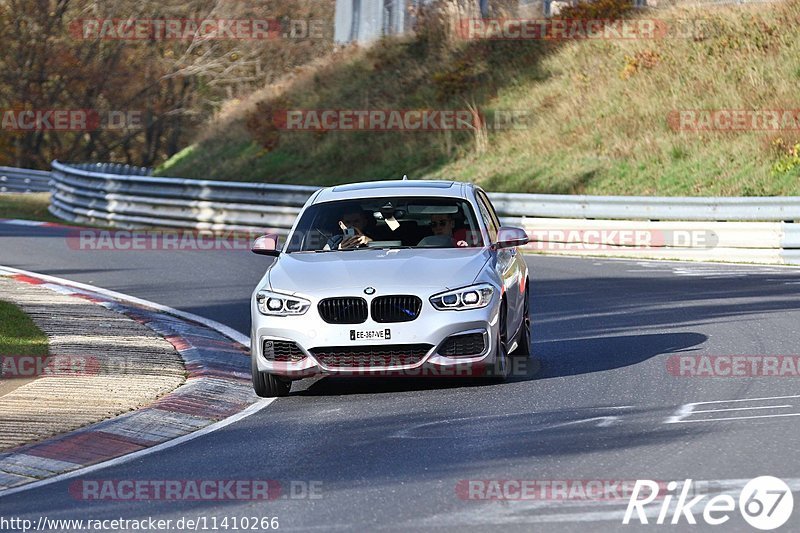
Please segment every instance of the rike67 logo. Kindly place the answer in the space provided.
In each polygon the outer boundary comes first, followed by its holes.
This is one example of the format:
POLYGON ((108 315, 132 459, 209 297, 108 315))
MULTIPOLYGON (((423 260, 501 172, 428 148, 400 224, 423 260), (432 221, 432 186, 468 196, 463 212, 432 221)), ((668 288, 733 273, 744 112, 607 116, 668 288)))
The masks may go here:
POLYGON ((681 485, 675 481, 668 482, 666 496, 659 494, 660 484, 651 480, 636 480, 622 523, 627 525, 636 520, 641 524, 649 524, 649 519, 656 518, 655 524, 662 525, 667 523, 675 525, 685 520, 689 524, 698 524, 694 513, 700 513, 704 522, 710 525, 722 525, 729 521, 738 504, 738 511, 746 522, 753 527, 760 530, 773 530, 785 524, 791 516, 793 508, 793 496, 790 488, 783 480, 770 476, 761 476, 747 482, 736 500, 733 495, 727 493, 719 494, 703 502, 708 495, 702 494, 689 499, 693 482, 689 478, 681 485), (659 502, 655 505, 647 507, 658 498, 659 502))

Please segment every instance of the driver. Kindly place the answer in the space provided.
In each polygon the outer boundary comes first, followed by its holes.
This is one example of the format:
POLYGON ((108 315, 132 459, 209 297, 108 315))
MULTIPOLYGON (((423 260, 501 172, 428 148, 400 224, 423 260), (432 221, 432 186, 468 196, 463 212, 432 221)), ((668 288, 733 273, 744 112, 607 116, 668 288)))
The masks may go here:
POLYGON ((348 228, 353 228, 355 231, 355 235, 351 237, 345 237, 344 234, 339 235, 335 235, 329 239, 325 249, 352 249, 365 245, 373 240, 368 234, 370 218, 367 213, 359 209, 355 208, 343 213, 338 223, 343 232, 348 228))

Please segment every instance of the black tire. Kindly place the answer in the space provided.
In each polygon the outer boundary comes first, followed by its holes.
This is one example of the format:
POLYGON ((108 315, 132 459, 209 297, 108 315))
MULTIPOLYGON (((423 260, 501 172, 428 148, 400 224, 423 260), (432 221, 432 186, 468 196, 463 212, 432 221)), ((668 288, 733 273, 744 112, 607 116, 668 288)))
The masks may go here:
POLYGON ((528 284, 526 282, 526 291, 524 297, 525 298, 523 316, 523 321, 520 332, 518 336, 518 345, 510 355, 513 357, 526 358, 531 356, 531 330, 530 309, 530 305, 528 288, 528 284))
POLYGON ((253 387, 257 396, 265 398, 279 397, 283 397, 288 395, 291 389, 291 381, 268 373, 259 371, 256 363, 255 354, 251 355, 251 370, 253 387))
POLYGON ((488 370, 487 377, 491 382, 500 383, 506 381, 510 371, 510 361, 506 347, 507 346, 506 331, 506 307, 504 302, 501 308, 501 314, 498 327, 499 334, 497 338, 496 347, 496 355, 494 364, 488 370))

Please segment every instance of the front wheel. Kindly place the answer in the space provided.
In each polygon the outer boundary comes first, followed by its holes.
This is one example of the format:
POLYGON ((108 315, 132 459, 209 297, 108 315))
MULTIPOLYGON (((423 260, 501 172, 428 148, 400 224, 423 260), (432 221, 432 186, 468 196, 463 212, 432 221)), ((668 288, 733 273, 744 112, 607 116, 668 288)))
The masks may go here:
POLYGON ((489 367, 487 377, 492 382, 500 383, 506 381, 510 371, 509 364, 509 356, 506 349, 506 337, 505 333, 506 329, 506 310, 505 305, 502 305, 495 351, 495 360, 493 365, 489 367))
POLYGON ((291 381, 279 377, 275 375, 259 371, 256 360, 256 354, 251 354, 251 370, 253 387, 257 396, 265 398, 280 397, 287 396, 291 389, 291 381))
POLYGON ((530 305, 528 289, 526 283, 526 291, 524 295, 525 300, 524 305, 523 317, 518 340, 518 344, 514 351, 510 355, 514 357, 526 358, 531 356, 531 334, 530 305))

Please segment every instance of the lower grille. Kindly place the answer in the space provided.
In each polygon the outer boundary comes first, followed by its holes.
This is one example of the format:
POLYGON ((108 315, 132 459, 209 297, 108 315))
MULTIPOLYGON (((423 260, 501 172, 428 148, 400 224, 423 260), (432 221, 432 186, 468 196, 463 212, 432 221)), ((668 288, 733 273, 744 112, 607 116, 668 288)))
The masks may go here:
POLYGON ((356 324, 365 322, 368 315, 368 307, 365 299, 358 297, 341 297, 337 298, 329 298, 321 300, 318 305, 318 310, 322 319, 327 323, 336 324, 356 324))
POLYGON ((462 356, 477 355, 481 353, 485 350, 484 333, 470 333, 466 334, 454 335, 450 337, 443 343, 438 351, 439 354, 445 356, 462 356))
POLYGON ((428 344, 410 344, 405 345, 357 346, 333 347, 321 347, 310 350, 311 354, 322 364, 328 367, 346 367, 365 368, 410 365, 418 363, 423 359, 433 346, 428 344))
POLYGON ((263 353, 266 360, 278 362, 290 362, 295 363, 303 360, 306 356, 295 343, 290 341, 263 340, 263 353))

